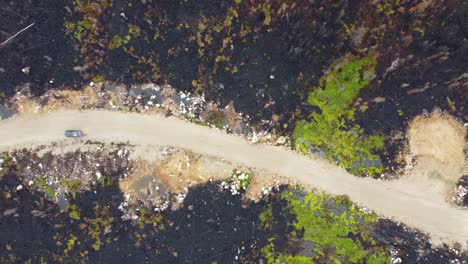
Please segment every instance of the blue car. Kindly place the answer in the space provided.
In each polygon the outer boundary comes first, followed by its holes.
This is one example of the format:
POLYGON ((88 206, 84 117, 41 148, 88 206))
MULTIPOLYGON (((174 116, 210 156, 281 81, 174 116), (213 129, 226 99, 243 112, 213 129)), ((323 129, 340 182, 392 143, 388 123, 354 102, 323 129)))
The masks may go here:
POLYGON ((66 138, 67 137, 80 137, 84 136, 83 132, 80 130, 66 130, 64 134, 66 138))

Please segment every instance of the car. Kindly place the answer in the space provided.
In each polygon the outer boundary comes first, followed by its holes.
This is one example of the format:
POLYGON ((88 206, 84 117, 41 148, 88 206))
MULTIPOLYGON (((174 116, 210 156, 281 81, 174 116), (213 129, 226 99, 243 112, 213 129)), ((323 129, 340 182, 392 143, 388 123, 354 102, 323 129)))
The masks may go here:
POLYGON ((80 130, 66 130, 64 134, 66 138, 67 137, 83 137, 84 135, 84 133, 80 130))

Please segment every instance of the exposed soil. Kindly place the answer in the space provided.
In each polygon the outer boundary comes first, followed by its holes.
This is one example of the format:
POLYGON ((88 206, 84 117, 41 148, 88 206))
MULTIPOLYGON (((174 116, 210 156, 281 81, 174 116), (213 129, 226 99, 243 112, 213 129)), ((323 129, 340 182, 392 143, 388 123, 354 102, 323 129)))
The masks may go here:
POLYGON ((436 177, 445 182, 448 188, 452 189, 457 181, 463 174, 466 165, 464 151, 466 147, 465 137, 466 131, 462 124, 449 115, 444 115, 433 113, 430 117, 419 116, 413 119, 410 123, 408 133, 409 147, 413 158, 417 160, 417 165, 411 170, 412 177, 418 177, 422 180, 427 177, 436 177))
POLYGON ((293 186, 298 186, 295 180, 290 178, 279 176, 281 175, 276 175, 270 172, 256 170, 251 181, 250 182, 247 189, 244 194, 246 198, 257 202, 264 198, 269 196, 271 192, 280 189, 280 187, 284 185, 293 186))
POLYGON ((159 160, 151 162, 140 160, 136 161, 133 167, 133 171, 118 184, 123 193, 131 195, 131 199, 135 202, 140 201, 154 205, 159 204, 170 199, 169 193, 182 195, 182 200, 176 200, 172 205, 173 208, 179 205, 188 191, 188 188, 214 180, 217 181, 229 177, 230 173, 234 168, 234 165, 197 155, 188 151, 178 150, 174 150, 165 157, 160 154, 159 160))
POLYGON ((178 207, 187 193, 190 187, 199 185, 214 181, 224 181, 229 178, 234 170, 249 171, 253 174, 252 178, 245 193, 245 197, 254 201, 258 201, 262 198, 283 185, 294 185, 294 180, 284 177, 272 175, 271 173, 257 170, 253 170, 211 157, 205 156, 188 151, 173 149, 165 155, 158 155, 160 159, 149 162, 145 160, 139 160, 132 164, 132 172, 119 183, 120 188, 125 195, 129 194, 134 203, 138 201, 145 202, 155 205, 159 204, 170 199, 170 193, 176 194, 180 197, 172 201, 171 207, 178 207))

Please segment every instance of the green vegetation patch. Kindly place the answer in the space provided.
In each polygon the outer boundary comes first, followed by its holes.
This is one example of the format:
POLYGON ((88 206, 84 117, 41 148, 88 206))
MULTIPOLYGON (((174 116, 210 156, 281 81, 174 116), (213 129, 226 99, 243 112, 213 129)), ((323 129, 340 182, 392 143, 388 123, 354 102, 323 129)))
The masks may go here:
POLYGON ((363 87, 367 86, 375 76, 374 71, 377 62, 369 56, 351 61, 321 78, 318 86, 308 95, 308 103, 319 108, 321 113, 314 112, 310 116, 311 121, 297 121, 293 136, 296 148, 309 155, 309 145, 324 151, 326 158, 336 161, 339 165, 355 173, 371 175, 376 175, 382 172, 379 156, 374 152, 383 148, 384 144, 384 138, 376 135, 364 138, 362 129, 357 125, 348 125, 354 120, 354 110, 351 106, 363 87), (365 165, 370 161, 379 161, 377 165, 365 165))
POLYGON ((75 204, 74 204, 67 206, 67 211, 69 214, 70 218, 75 219, 80 219, 80 215, 79 210, 75 204))
MULTIPOLYGON (((268 263, 390 263, 389 253, 385 248, 377 243, 370 233, 371 226, 377 219, 375 214, 362 211, 346 197, 331 198, 325 194, 307 193, 303 196, 288 190, 282 193, 281 197, 287 202, 287 206, 281 210, 286 210, 294 214, 296 218, 292 224, 294 228, 289 237, 289 242, 300 241, 299 254, 294 254, 278 252, 275 243, 276 237, 270 238, 268 244, 261 250, 268 263)), ((271 216, 267 209, 265 214, 261 214, 262 222, 268 221, 264 217, 271 216)))
POLYGON ((76 179, 77 180, 68 180, 64 179, 62 180, 61 181, 61 186, 65 188, 69 194, 71 194, 74 199, 75 197, 77 192, 80 190, 81 186, 81 181, 76 179))
POLYGON ((118 35, 114 35, 109 44, 109 49, 115 49, 125 45, 129 43, 133 36, 134 37, 139 37, 141 34, 141 30, 138 26, 134 25, 129 25, 128 30, 128 34, 127 34, 123 37, 122 37, 118 35))
POLYGON ((118 35, 115 35, 112 39, 109 45, 110 50, 111 49, 115 49, 120 47, 128 43, 131 39, 130 35, 127 35, 124 37, 123 38, 118 35))
POLYGON ((0 153, 0 179, 3 177, 10 168, 10 167, 14 165, 13 159, 9 156, 7 152, 4 152, 0 153))
POLYGON ((131 36, 136 37, 140 36, 141 32, 140 28, 138 26, 134 25, 129 25, 128 31, 131 36))

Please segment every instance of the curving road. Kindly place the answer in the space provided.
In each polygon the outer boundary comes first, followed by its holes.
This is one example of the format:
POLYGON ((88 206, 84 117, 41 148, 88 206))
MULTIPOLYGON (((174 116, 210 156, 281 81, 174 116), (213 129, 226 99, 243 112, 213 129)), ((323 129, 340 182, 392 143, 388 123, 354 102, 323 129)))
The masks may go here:
POLYGON ((439 186, 436 179, 428 179, 423 181, 401 180, 390 182, 378 181, 370 179, 362 179, 349 174, 344 170, 323 160, 312 160, 284 148, 265 145, 252 145, 243 139, 217 130, 192 124, 178 119, 132 113, 112 112, 100 110, 78 111, 69 110, 43 114, 16 117, 12 119, 0 121, 0 151, 34 145, 49 144, 53 142, 64 140, 63 131, 67 129, 83 129, 89 139, 107 142, 128 142, 138 145, 169 145, 192 150, 199 153, 215 156, 256 168, 263 169, 296 179, 300 183, 320 189, 332 194, 347 194, 354 201, 375 211, 381 215, 394 218, 431 235, 433 243, 448 242, 458 242, 466 247, 468 243, 468 211, 450 207, 444 200, 443 190, 433 186, 439 186))

